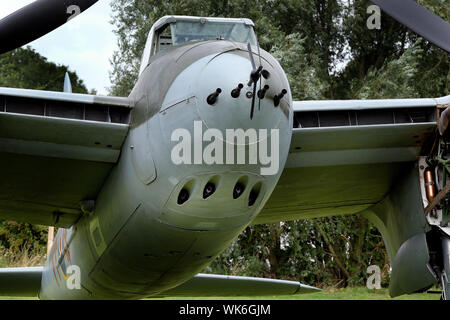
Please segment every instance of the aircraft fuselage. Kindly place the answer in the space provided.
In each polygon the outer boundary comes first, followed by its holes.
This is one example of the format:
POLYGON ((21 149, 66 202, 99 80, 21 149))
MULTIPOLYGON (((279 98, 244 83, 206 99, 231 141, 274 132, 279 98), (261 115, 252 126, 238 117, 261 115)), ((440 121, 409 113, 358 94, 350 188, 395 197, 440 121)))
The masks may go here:
POLYGON ((286 75, 277 61, 268 53, 261 49, 261 60, 256 47, 252 48, 255 59, 267 72, 258 84, 257 90, 267 88, 262 100, 256 97, 253 118, 250 117, 253 87, 249 82, 252 66, 246 44, 223 40, 192 42, 170 48, 152 57, 150 63, 142 73, 130 97, 135 103, 128 137, 122 149, 120 160, 105 183, 95 203, 95 208, 70 229, 60 229, 44 270, 40 298, 49 299, 142 298, 170 289, 186 281, 202 270, 235 239, 238 235, 258 215, 274 189, 286 162, 292 131, 293 112, 291 95, 286 75), (69 266, 77 266, 80 277, 80 289, 67 286, 72 270, 69 266), (277 105, 273 102, 283 90, 287 90, 277 105))

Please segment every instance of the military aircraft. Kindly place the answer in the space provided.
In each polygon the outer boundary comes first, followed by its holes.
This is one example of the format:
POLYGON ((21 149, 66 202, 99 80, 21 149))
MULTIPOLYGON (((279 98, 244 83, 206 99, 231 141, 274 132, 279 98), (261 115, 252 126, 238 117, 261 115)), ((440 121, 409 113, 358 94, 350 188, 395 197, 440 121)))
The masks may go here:
MULTIPOLYGON (((450 98, 332 101, 293 101, 288 81, 280 64, 267 52, 260 48, 251 19, 238 19, 165 16, 152 25, 144 51, 138 80, 129 98, 72 94, 68 82, 61 93, 0 87, 0 218, 59 227, 55 241, 44 267, 0 269, 0 294, 10 296, 36 296, 42 299, 136 299, 154 296, 218 296, 294 294, 312 291, 312 287, 291 281, 211 275, 199 273, 249 225, 336 215, 361 213, 374 223, 383 235, 391 263, 390 295, 394 296, 426 290, 437 282, 442 286, 444 300, 449 298, 450 257, 449 158, 448 130, 450 98)), ((16 48, 44 35, 95 4, 96 0, 39 0, 0 21, 0 53, 16 48)), ((450 25, 411 0, 373 1, 389 14, 448 52, 450 25)))

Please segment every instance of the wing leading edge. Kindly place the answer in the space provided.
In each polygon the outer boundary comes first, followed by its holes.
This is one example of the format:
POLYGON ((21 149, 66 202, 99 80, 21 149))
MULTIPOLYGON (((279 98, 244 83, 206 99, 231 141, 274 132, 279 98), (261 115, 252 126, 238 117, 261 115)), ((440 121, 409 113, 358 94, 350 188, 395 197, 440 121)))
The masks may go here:
POLYGON ((320 291, 320 289, 302 284, 298 282, 292 281, 248 277, 216 275, 208 274, 198 274, 193 278, 181 285, 165 292, 161 293, 153 297, 213 297, 242 296, 262 296, 285 295, 290 295, 308 293, 320 291))
POLYGON ((64 227, 71 226, 81 215, 80 201, 94 199, 111 169, 118 160, 123 143, 128 133, 132 102, 125 98, 99 96, 31 90, 0 88, 0 166, 2 166, 0 184, 0 218, 31 223, 64 227))
MULTIPOLYGON (((320 291, 320 289, 302 284, 298 282, 292 281, 268 279, 248 277, 213 275, 208 274, 199 274, 178 287, 169 290, 151 297, 196 297, 257 296, 290 295, 309 293, 320 291)), ((29 267, 25 268, 0 268, 0 296, 29 297, 37 297, 39 293, 41 286, 43 267, 29 267)))

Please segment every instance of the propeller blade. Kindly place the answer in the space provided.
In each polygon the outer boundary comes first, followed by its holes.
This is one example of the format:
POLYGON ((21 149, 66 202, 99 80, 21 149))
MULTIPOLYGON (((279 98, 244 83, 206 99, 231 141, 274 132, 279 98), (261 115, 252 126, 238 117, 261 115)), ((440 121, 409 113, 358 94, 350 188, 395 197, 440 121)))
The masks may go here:
MULTIPOLYGON (((250 79, 248 83, 249 87, 252 83, 253 85, 253 92, 251 108, 250 119, 253 119, 255 103, 257 85, 259 80, 260 80, 262 70, 263 70, 261 59, 261 55, 259 51, 259 45, 258 43, 258 48, 260 63, 260 65, 257 69, 256 67, 250 42, 247 45, 248 50, 252 67, 252 71, 250 75, 250 79)), ((259 105, 258 109, 260 110, 260 103, 261 99, 259 99, 259 105)), ((261 86, 260 84, 260 88, 261 90, 261 86)))
POLYGON ((450 24, 419 4, 412 0, 370 0, 389 15, 421 36, 446 51, 450 53, 450 24))
POLYGON ((4 53, 24 45, 35 40, 61 26, 96 3, 99 0, 38 0, 0 20, 0 54, 4 53))

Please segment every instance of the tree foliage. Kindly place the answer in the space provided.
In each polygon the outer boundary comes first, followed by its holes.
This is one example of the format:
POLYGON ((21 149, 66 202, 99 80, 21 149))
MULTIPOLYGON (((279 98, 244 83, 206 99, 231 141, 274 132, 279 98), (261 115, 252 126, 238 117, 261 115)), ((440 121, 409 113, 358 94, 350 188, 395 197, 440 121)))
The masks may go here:
POLYGON ((82 81, 75 72, 69 71, 67 66, 56 65, 56 63, 48 62, 46 58, 42 56, 33 49, 29 47, 25 49, 20 48, 0 56, 0 87, 7 87, 54 91, 62 91, 66 72, 68 72, 72 83, 72 89, 74 93, 88 93, 87 89, 82 81))
MULTIPOLYGON (((118 37, 119 49, 114 55, 112 61, 113 70, 111 74, 112 86, 111 93, 117 95, 128 95, 137 79, 140 61, 147 35, 153 23, 161 17, 168 14, 229 17, 245 17, 254 20, 259 39, 262 47, 275 55, 280 61, 289 77, 295 99, 344 99, 364 97, 389 96, 393 97, 406 96, 412 92, 417 96, 429 96, 444 95, 448 90, 448 72, 450 63, 448 54, 424 41, 418 42, 414 54, 407 50, 418 40, 418 36, 383 13, 381 30, 368 30, 366 23, 368 17, 366 10, 371 3, 367 0, 350 1, 334 0, 282 0, 278 1, 264 0, 247 1, 237 0, 208 1, 204 0, 186 0, 163 2, 152 0, 114 0, 113 7, 115 13, 113 19, 118 37), (378 77, 380 69, 384 70, 384 76, 397 75, 389 81, 398 85, 398 90, 391 89, 380 93, 377 86, 373 87, 372 94, 366 83, 378 77), (408 68, 403 68, 399 74, 393 70, 398 59, 405 65, 412 62, 408 68), (409 77, 413 72, 415 76, 404 93, 404 76, 409 77), (413 81, 424 75, 426 83, 422 85, 423 81, 413 81), (403 54, 410 55, 408 62, 403 54)), ((448 19, 449 5, 447 0, 428 0, 420 2, 436 13, 448 19)))
POLYGON ((262 47, 269 51, 278 44, 277 48, 289 49, 290 34, 299 33, 304 42, 307 43, 307 49, 314 49, 307 54, 309 58, 314 57, 321 66, 315 71, 325 78, 329 77, 327 69, 333 62, 332 57, 336 56, 336 51, 331 48, 338 45, 340 33, 333 21, 339 13, 339 6, 337 0, 298 1, 292 0, 270 1, 225 0, 219 1, 193 0, 187 0, 164 2, 153 0, 115 0, 112 5, 115 12, 112 22, 117 26, 116 33, 118 37, 119 49, 114 55, 112 60, 113 70, 111 76, 112 84, 112 94, 119 95, 128 95, 136 81, 141 57, 150 28, 160 17, 170 14, 223 17, 249 18, 254 21, 257 33, 262 47), (303 25, 301 21, 309 21, 303 25), (312 21, 311 16, 315 17, 312 21))
POLYGON ((383 282, 387 284, 389 267, 385 248, 381 236, 374 226, 365 219, 357 215, 342 217, 336 217, 284 222, 279 224, 261 225, 248 227, 231 246, 216 259, 204 272, 235 275, 297 280, 310 284, 321 286, 338 285, 342 286, 355 285, 364 285, 367 278, 366 270, 369 265, 377 265, 384 268, 382 275, 383 282))
POLYGON ((48 228, 41 226, 36 226, 25 223, 19 223, 11 221, 2 221, 0 224, 0 243, 2 247, 14 253, 18 253, 24 250, 36 251, 46 247, 47 242, 48 228))

